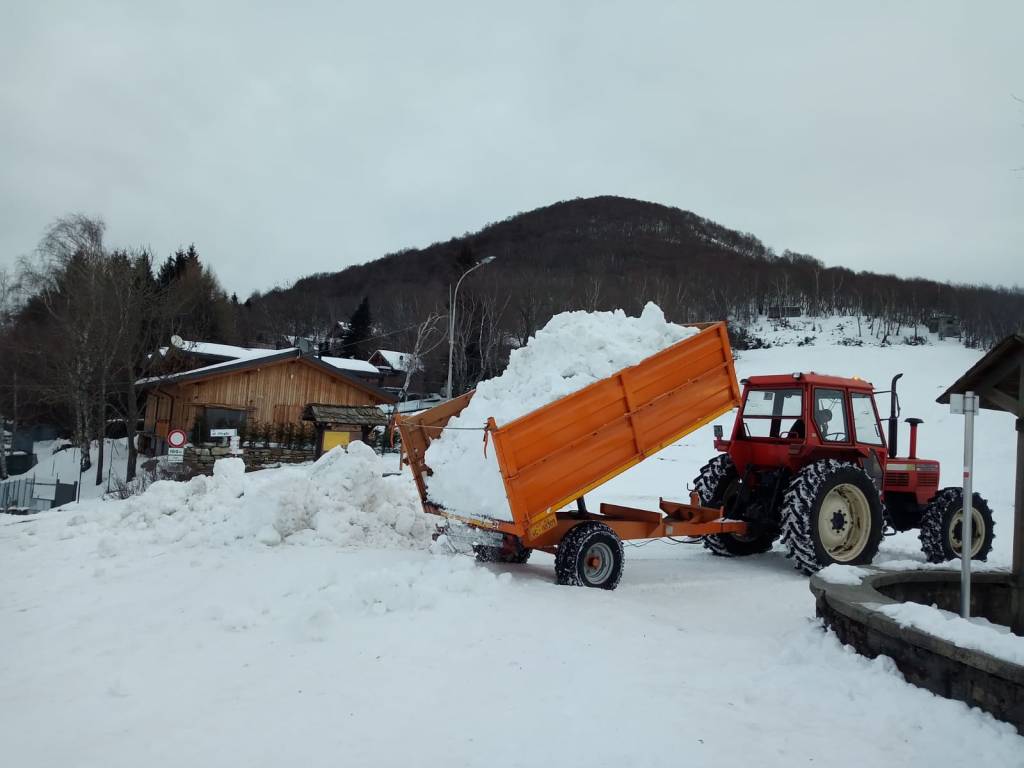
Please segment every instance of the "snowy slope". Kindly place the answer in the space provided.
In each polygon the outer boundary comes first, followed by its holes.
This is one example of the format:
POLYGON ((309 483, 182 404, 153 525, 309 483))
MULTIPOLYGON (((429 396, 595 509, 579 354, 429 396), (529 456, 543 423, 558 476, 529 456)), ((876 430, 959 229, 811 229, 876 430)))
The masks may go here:
MULTIPOLYGON (((628 547, 625 576, 615 592, 556 587, 548 555, 538 554, 527 566, 476 566, 469 558, 434 555, 416 534, 383 545, 376 536, 341 538, 305 528, 275 547, 261 545, 259 532, 305 485, 312 488, 303 509, 320 508, 319 493, 346 511, 344 490, 288 468, 245 475, 240 498, 226 490, 231 482, 182 495, 180 519, 196 522, 179 538, 141 503, 93 502, 28 520, 0 517, 0 709, 5 761, 32 766, 331 765, 372 766, 798 766, 1023 766, 1024 738, 987 715, 905 684, 888 660, 865 661, 819 628, 807 583, 779 550, 747 559, 714 559, 700 547, 660 542, 628 547), (217 518, 205 498, 224 493, 233 515, 217 518)), ((737 365, 740 375, 806 370, 860 375, 883 387, 901 369, 904 415, 922 416, 921 453, 943 460, 946 482, 956 477, 962 421, 933 403, 935 396, 980 355, 950 342, 921 347, 790 346, 743 353, 737 365)), ((611 482, 592 498, 651 506, 682 491, 712 452, 710 426, 611 482)), ((997 513, 996 560, 1007 560, 1013 435, 1011 420, 987 412, 978 419, 977 484, 997 513)), ((912 533, 884 540, 882 560, 921 559, 912 533)), ((358 508, 406 504, 410 487, 386 503, 374 481, 358 502, 358 508)), ((368 533, 393 523, 347 511, 333 518, 368 533)))

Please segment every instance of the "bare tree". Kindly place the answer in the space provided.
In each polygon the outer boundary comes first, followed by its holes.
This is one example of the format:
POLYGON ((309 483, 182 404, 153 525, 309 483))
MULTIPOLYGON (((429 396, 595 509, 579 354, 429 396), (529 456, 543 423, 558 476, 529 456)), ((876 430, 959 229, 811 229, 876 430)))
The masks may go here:
POLYGON ((76 214, 57 220, 49 227, 38 248, 36 261, 22 260, 22 277, 46 321, 39 326, 43 338, 36 339, 32 352, 38 365, 46 371, 47 388, 43 393, 53 402, 67 405, 72 413, 74 441, 81 451, 80 466, 83 471, 91 468, 90 445, 94 431, 95 386, 98 371, 110 354, 103 346, 108 341, 109 319, 106 314, 104 283, 108 277, 105 261, 106 254, 103 242, 104 225, 102 221, 76 214))
POLYGON ((441 326, 441 321, 447 317, 439 312, 433 311, 417 325, 403 384, 398 398, 400 402, 405 399, 409 391, 413 377, 422 370, 424 358, 441 345, 447 341, 445 333, 441 326))

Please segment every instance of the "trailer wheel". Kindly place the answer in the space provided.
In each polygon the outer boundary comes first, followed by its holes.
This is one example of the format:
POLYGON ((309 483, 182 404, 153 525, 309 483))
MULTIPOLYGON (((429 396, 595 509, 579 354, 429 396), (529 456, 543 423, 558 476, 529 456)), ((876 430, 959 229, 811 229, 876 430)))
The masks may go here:
POLYGON ((557 583, 562 585, 583 586, 611 590, 616 588, 622 575, 624 555, 622 541, 614 531, 603 523, 588 521, 574 526, 565 534, 557 548, 555 567, 557 583))
MULTIPOLYGON (((721 454, 711 459, 702 469, 698 477, 694 479, 693 484, 702 506, 713 507, 726 506, 736 494, 739 486, 739 477, 733 462, 728 454, 721 454)), ((770 550, 777 534, 773 533, 749 536, 745 536, 729 533, 703 535, 703 546, 715 555, 727 557, 760 554, 770 550)))
MULTIPOLYGON (((963 488, 951 487, 939 491, 926 506, 921 517, 920 539, 923 552, 929 562, 938 563, 961 558, 962 547, 963 488)), ((984 561, 991 550, 994 536, 994 523, 991 510, 986 500, 977 493, 973 493, 973 502, 971 559, 984 561)))
POLYGON ((809 575, 830 564, 854 565, 871 563, 882 539, 884 517, 880 496, 872 480, 861 467, 831 459, 826 459, 805 466, 791 481, 784 497, 782 508, 782 538, 797 569, 809 575))
POLYGON ((533 550, 522 546, 521 540, 514 537, 508 537, 512 541, 506 540, 505 545, 500 547, 496 546, 478 545, 474 546, 475 557, 478 562, 494 562, 512 564, 525 564, 529 559, 533 550))

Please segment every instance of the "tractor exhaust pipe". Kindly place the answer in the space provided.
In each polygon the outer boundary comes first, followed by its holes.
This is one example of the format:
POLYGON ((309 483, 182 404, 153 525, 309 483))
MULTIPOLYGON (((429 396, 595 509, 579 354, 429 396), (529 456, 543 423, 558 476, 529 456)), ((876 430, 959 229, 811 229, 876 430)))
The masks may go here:
POLYGON ((889 458, 896 458, 898 450, 898 427, 899 405, 897 390, 897 383, 904 373, 899 373, 891 380, 890 399, 890 416, 888 420, 888 454, 889 458))
POLYGON ((909 418, 905 420, 910 426, 910 444, 908 458, 913 459, 917 459, 917 442, 918 428, 921 423, 923 423, 923 420, 918 418, 909 418))

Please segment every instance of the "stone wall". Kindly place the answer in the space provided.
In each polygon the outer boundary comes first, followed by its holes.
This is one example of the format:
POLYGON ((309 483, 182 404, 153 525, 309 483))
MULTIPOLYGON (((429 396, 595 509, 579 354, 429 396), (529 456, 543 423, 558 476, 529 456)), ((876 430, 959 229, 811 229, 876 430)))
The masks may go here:
MULTIPOLYGON (((926 596, 948 604, 959 591, 959 574, 954 571, 885 572, 874 568, 874 573, 855 586, 830 583, 816 576, 811 579, 811 591, 815 594, 817 613, 842 641, 868 657, 883 655, 891 657, 907 681, 945 697, 956 699, 980 708, 1013 725, 1024 735, 1024 667, 975 650, 963 648, 913 627, 901 627, 891 618, 877 610, 880 605, 898 602, 886 594, 896 592, 902 597, 926 596), (948 595, 937 594, 944 588, 948 595)), ((972 596, 993 591, 1003 595, 1010 578, 1008 574, 978 573, 973 576, 972 596)), ((980 604, 993 601, 987 597, 976 601, 980 604)))
MULTIPOLYGON (((288 464, 311 462, 315 460, 315 452, 314 448, 300 449, 281 447, 245 447, 241 456, 248 471, 288 464)), ((190 445, 185 450, 184 461, 193 474, 211 474, 216 459, 231 456, 228 447, 213 443, 205 443, 197 445, 190 445)))

